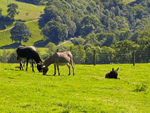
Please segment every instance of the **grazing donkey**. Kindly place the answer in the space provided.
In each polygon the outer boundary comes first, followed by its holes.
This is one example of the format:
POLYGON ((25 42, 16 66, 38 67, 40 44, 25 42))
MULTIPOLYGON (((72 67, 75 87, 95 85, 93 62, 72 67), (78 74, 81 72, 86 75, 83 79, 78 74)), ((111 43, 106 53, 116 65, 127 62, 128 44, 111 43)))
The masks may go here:
POLYGON ((71 74, 70 65, 71 63, 73 71, 73 75, 75 75, 74 69, 73 58, 73 57, 70 51, 65 51, 67 52, 56 52, 51 56, 46 59, 43 64, 43 68, 42 66, 43 70, 43 75, 47 75, 46 74, 48 70, 48 66, 52 64, 54 64, 54 75, 56 75, 56 66, 57 64, 58 75, 60 75, 59 69, 59 65, 62 65, 67 64, 67 65, 69 69, 69 76, 71 74))
MULTIPOLYGON (((17 61, 20 62, 24 63, 24 65, 22 66, 25 66, 25 60, 24 59, 19 59, 21 58, 17 57, 17 61), (24 60, 24 62, 22 61, 24 60)), ((28 46, 35 51, 36 51, 36 48, 33 46, 28 46)), ((31 60, 31 66, 33 66, 33 64, 34 60, 32 59, 31 58, 32 62, 31 60)), ((25 46, 24 45, 24 47, 25 47, 25 46)))
POLYGON ((19 46, 16 51, 17 53, 17 62, 19 59, 20 63, 20 71, 21 69, 24 70, 22 64, 22 59, 26 59, 27 60, 26 65, 26 70, 27 72, 28 64, 29 59, 32 59, 32 70, 34 73, 33 59, 37 64, 37 68, 39 72, 42 72, 42 61, 39 55, 36 51, 35 47, 31 46, 27 47, 21 46, 19 46))
POLYGON ((117 78, 118 74, 119 66, 115 71, 113 67, 112 70, 113 71, 111 71, 107 73, 106 72, 105 78, 112 78, 119 79, 121 78, 117 78))

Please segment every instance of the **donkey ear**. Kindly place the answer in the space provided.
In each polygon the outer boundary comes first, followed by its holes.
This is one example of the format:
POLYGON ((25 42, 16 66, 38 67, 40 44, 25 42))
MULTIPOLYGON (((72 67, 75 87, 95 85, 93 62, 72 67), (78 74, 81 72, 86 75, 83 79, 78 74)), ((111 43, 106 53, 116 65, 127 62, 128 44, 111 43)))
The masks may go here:
POLYGON ((114 68, 112 68, 112 71, 114 71, 114 68))
POLYGON ((37 65, 41 65, 41 63, 37 63, 37 65))
POLYGON ((120 70, 119 69, 119 67, 118 67, 116 71, 120 70))
POLYGON ((38 65, 42 65, 42 62, 39 62, 38 65))

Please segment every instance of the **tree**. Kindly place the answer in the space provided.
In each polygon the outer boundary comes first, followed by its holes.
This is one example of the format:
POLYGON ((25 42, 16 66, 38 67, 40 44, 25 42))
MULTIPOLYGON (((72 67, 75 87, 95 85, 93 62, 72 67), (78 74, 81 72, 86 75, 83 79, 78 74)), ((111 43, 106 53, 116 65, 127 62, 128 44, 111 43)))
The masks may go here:
POLYGON ((115 44, 116 42, 115 34, 113 33, 99 33, 95 34, 97 35, 100 47, 101 46, 110 46, 111 44, 115 44))
POLYGON ((67 39, 68 35, 68 29, 66 24, 63 24, 59 22, 55 21, 50 21, 43 27, 45 28, 43 28, 41 33, 51 41, 52 41, 52 42, 57 44, 59 41, 63 41, 63 40, 67 39))
POLYGON ((14 3, 10 3, 7 7, 8 7, 7 12, 8 12, 8 16, 12 19, 14 19, 15 15, 17 14, 18 16, 19 12, 20 11, 15 10, 18 9, 18 5, 14 3))
POLYGON ((116 51, 117 51, 116 55, 116 59, 120 62, 126 63, 124 62, 130 62, 132 60, 132 56, 133 50, 137 50, 139 47, 139 45, 134 42, 133 42, 130 40, 125 40, 117 42, 116 47, 116 51))
POLYGON ((79 37, 80 38, 74 38, 72 41, 73 44, 76 45, 80 45, 78 44, 84 45, 85 40, 83 38, 79 37))
POLYGON ((86 39, 85 44, 90 44, 94 46, 98 44, 98 38, 97 38, 95 33, 91 33, 93 34, 89 34, 87 35, 85 41, 86 39))
POLYGON ((10 39, 11 37, 12 41, 18 42, 18 40, 21 44, 22 39, 25 43, 26 42, 29 40, 29 36, 30 38, 32 34, 25 23, 23 22, 16 22, 14 27, 10 30, 11 35, 10 39))
POLYGON ((78 64, 85 63, 85 58, 86 56, 84 48, 82 45, 77 45, 79 46, 70 46, 70 50, 73 56, 73 58, 74 62, 78 64))

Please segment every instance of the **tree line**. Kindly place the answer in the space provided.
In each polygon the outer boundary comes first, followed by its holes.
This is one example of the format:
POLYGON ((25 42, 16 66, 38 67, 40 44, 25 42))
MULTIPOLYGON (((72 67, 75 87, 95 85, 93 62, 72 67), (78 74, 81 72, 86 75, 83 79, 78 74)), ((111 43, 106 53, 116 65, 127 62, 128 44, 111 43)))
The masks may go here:
MULTIPOLYGON (((43 52, 39 49, 37 47, 37 51, 40 55, 43 60, 44 60, 48 57, 56 52, 57 50, 61 52, 62 51, 71 51, 71 52, 73 55, 74 62, 77 64, 93 64, 94 60, 94 49, 96 52, 96 64, 101 64, 120 63, 132 63, 133 61, 133 50, 135 54, 135 62, 138 63, 146 63, 150 62, 150 39, 148 38, 138 38, 140 39, 136 42, 129 40, 125 40, 117 42, 115 45, 111 45, 110 47, 104 46, 103 47, 97 46, 84 46, 83 41, 83 40, 79 42, 76 42, 76 39, 73 40, 63 45, 58 47, 55 43, 49 42, 46 47, 47 49, 45 53, 43 55, 43 52), (78 43, 77 45, 75 44, 78 43)), ((16 63, 17 61, 16 62, 17 55, 15 51, 13 52, 8 52, 5 50, 0 52, 0 62, 16 63)))

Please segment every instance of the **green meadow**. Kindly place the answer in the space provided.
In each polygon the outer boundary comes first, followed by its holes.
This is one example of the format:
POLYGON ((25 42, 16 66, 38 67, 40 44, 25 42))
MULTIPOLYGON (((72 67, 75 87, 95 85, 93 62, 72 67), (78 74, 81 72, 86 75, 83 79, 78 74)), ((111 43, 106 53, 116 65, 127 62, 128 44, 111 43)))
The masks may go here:
POLYGON ((0 63, 0 109, 1 113, 32 113, 51 113, 49 112, 58 113, 119 113, 149 113, 150 109, 150 91, 149 87, 150 81, 150 69, 149 71, 150 63, 131 65, 133 64, 108 64, 102 65, 102 64, 94 66, 95 65, 87 65, 75 64, 75 76, 72 75, 68 76, 68 70, 67 66, 60 66, 60 76, 53 76, 54 69, 52 64, 49 66, 49 70, 46 76, 43 75, 37 71, 37 68, 34 73, 29 65, 28 71, 19 71, 19 64, 15 63, 14 64, 4 63, 0 63), (105 74, 113 68, 117 69, 115 68, 119 67, 119 79, 105 79, 105 74))

